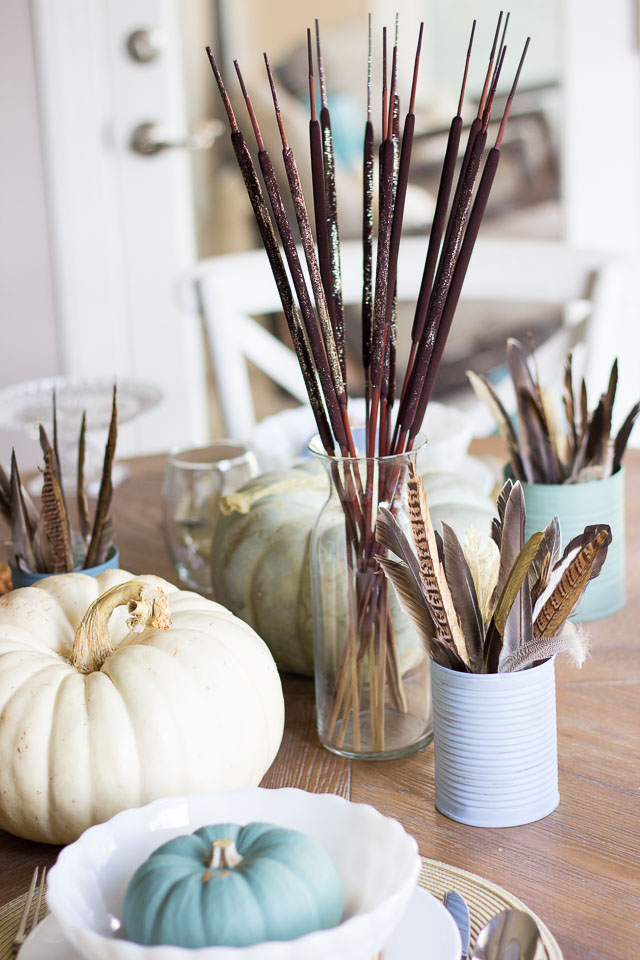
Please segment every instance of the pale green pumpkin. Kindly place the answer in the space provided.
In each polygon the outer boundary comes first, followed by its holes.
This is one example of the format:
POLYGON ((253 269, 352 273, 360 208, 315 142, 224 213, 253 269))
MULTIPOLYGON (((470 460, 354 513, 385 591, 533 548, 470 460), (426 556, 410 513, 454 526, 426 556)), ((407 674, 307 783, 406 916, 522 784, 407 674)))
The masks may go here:
POLYGON ((265 823, 251 823, 246 826, 227 824, 202 827, 193 834, 178 837, 162 845, 135 872, 125 894, 123 917, 127 938, 143 945, 163 944, 194 948, 218 945, 240 947, 272 940, 291 940, 316 930, 334 927, 341 921, 343 905, 341 882, 332 860, 319 842, 306 834, 265 823))
MULTIPOLYGON (((212 585, 216 599, 253 627, 268 645, 280 670, 313 676, 313 650, 309 552, 310 537, 317 518, 328 497, 329 486, 325 470, 313 461, 305 461, 289 469, 267 473, 253 479, 234 494, 222 498, 211 550, 212 585)), ((443 519, 452 526, 462 540, 468 525, 474 525, 483 533, 488 533, 495 506, 491 499, 456 474, 429 470, 423 473, 431 512, 436 528, 443 519)), ((407 667, 406 658, 415 657, 415 634, 399 608, 394 590, 389 590, 390 613, 397 626, 396 639, 403 669, 407 667)), ((347 621, 347 610, 335 612, 347 621)))

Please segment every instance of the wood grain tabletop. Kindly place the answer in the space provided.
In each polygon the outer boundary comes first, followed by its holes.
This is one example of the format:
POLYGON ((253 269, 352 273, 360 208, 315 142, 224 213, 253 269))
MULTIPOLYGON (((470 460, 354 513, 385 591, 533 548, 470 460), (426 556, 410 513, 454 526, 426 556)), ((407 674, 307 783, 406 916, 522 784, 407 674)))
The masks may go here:
MULTIPOLYGON (((548 924, 567 960, 630 960, 639 953, 640 919, 640 451, 629 451, 626 460, 627 562, 627 605, 619 613, 588 625, 592 654, 580 671, 560 659, 556 666, 560 805, 554 813, 535 824, 503 829, 484 829, 456 824, 435 810, 433 746, 407 759, 380 762, 348 761, 323 750, 316 737, 312 681, 285 675, 286 729, 280 752, 262 784, 269 787, 294 786, 313 791, 338 793, 354 801, 371 803, 382 812, 397 818, 418 841, 421 854, 479 874, 517 895, 548 924)), ((115 522, 122 567, 136 573, 152 572, 175 581, 175 574, 165 550, 161 526, 161 487, 164 457, 130 460, 130 476, 115 492, 115 522)), ((0 906, 26 889, 34 864, 54 862, 59 848, 28 842, 0 832, 0 906)), ((475 453, 496 450, 484 440, 475 443, 475 453)))

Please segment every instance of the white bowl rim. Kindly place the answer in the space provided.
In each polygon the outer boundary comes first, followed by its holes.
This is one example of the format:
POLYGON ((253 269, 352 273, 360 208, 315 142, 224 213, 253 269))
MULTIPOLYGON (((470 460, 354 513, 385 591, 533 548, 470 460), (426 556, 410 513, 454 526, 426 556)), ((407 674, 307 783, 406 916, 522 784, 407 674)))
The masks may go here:
POLYGON ((166 956, 181 960, 196 956, 215 958, 217 951, 251 960, 254 955, 262 960, 269 960, 269 955, 279 956, 284 949, 312 947, 315 940, 328 938, 339 930, 346 930, 348 934, 362 926, 370 924, 372 914, 384 907, 388 910, 416 884, 420 869, 420 858, 416 840, 397 819, 383 814, 370 804, 355 802, 330 792, 318 793, 291 787, 277 788, 251 787, 227 791, 207 790, 157 799, 141 806, 121 811, 105 821, 88 828, 76 840, 63 848, 48 875, 47 898, 49 907, 64 933, 68 929, 79 932, 80 937, 99 943, 106 941, 127 946, 127 956, 133 958, 139 953, 150 951, 159 958, 166 956), (210 946, 199 948, 189 948, 172 945, 143 945, 129 940, 106 936, 85 925, 67 919, 63 908, 57 898, 56 882, 59 874, 58 866, 74 856, 75 850, 85 836, 105 829, 114 822, 136 815, 143 816, 143 811, 158 810, 199 797, 224 795, 230 798, 235 794, 253 794, 257 796, 263 793, 305 797, 304 802, 314 803, 318 798, 339 806, 356 807, 395 826, 396 831, 412 848, 414 867, 396 891, 368 911, 354 914, 335 927, 313 931, 301 937, 286 941, 267 941, 243 947, 223 946, 210 946))

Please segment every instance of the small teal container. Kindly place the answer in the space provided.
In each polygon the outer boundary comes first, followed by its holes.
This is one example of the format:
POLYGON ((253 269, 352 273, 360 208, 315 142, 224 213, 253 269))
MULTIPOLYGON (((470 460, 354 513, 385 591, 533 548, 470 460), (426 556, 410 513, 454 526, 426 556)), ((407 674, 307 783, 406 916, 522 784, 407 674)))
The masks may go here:
POLYGON ((589 583, 572 618, 579 621, 589 621, 607 616, 622 608, 626 602, 625 579, 625 515, 624 468, 603 479, 574 484, 555 485, 547 484, 523 484, 526 507, 526 537, 542 529, 557 515, 560 525, 563 549, 572 538, 582 532, 586 526, 598 523, 606 523, 611 527, 612 538, 604 564, 597 578, 589 583))
MULTIPOLYGON (((12 564, 10 565, 13 589, 31 586, 43 578, 61 574, 25 572, 12 564)), ((109 569, 117 569, 119 566, 119 550, 113 545, 107 554, 107 558, 102 564, 86 569, 77 569, 72 572, 87 574, 85 575, 96 577, 103 572, 109 569)))

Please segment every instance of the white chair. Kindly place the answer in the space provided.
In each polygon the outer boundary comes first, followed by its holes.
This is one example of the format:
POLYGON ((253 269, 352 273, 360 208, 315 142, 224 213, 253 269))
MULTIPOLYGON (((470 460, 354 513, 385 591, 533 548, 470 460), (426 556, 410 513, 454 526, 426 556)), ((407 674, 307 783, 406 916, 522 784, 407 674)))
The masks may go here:
MULTIPOLYGON (((563 307, 565 323, 536 351, 543 381, 554 384, 560 378, 567 351, 580 342, 583 356, 578 359, 578 373, 584 371, 588 385, 598 390, 604 389, 615 350, 615 325, 623 295, 625 273, 618 261, 607 255, 570 248, 559 242, 488 238, 477 240, 462 293, 463 300, 563 307)), ((306 400, 306 392, 294 353, 253 318, 282 309, 276 287, 265 252, 261 249, 199 261, 180 284, 181 299, 190 309, 200 311, 205 321, 226 431, 231 438, 247 438, 256 420, 247 361, 251 362, 303 404, 306 400)), ((400 301, 415 301, 420 284, 427 245, 425 237, 403 238, 399 256, 398 295, 400 301)), ((350 242, 341 245, 344 304, 361 303, 362 253, 360 243, 350 242)), ((494 426, 489 413, 477 405, 468 408, 475 436, 491 432, 494 426)), ((512 406, 506 384, 503 395, 508 408, 512 406)))

